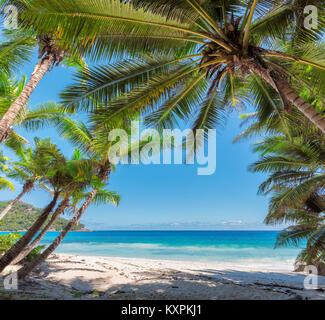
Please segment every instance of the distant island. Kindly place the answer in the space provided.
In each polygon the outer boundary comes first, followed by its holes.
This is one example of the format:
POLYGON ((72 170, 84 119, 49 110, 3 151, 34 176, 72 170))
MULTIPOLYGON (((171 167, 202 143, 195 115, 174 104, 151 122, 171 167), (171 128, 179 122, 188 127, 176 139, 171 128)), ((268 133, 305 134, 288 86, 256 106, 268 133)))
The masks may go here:
MULTIPOLYGON (((41 213, 42 209, 33 206, 24 202, 20 202, 11 209, 11 210, 4 218, 0 223, 0 231, 26 231, 31 226, 41 213)), ((58 217, 50 230, 51 231, 61 231, 65 227, 68 222, 68 220, 62 217, 58 217)), ((79 224, 72 228, 73 231, 88 231, 83 224, 79 223, 79 224)), ((7 205, 9 201, 0 201, 0 211, 4 209, 7 205)), ((48 220, 51 218, 49 216, 48 220)))

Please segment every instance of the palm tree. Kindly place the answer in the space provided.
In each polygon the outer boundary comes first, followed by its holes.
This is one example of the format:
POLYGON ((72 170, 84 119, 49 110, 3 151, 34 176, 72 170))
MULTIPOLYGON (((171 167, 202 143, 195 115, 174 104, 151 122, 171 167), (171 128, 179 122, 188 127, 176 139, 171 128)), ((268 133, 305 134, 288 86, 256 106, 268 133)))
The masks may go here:
MULTIPOLYGON (((292 211, 292 216, 296 216, 292 221, 293 225, 283 230, 278 234, 275 246, 278 247, 289 246, 299 246, 304 245, 304 247, 296 258, 297 271, 301 265, 313 265, 317 266, 321 263, 325 261, 325 236, 324 207, 321 208, 322 212, 316 212, 312 210, 303 209, 292 211)), ((322 196, 321 201, 324 205, 324 197, 322 196)))
MULTIPOLYGON (((74 202, 78 202, 82 199, 86 199, 73 218, 61 233, 47 249, 42 254, 38 259, 21 269, 18 276, 24 278, 53 252, 62 241, 68 232, 77 224, 89 205, 93 202, 96 204, 109 203, 118 204, 120 197, 114 193, 103 190, 104 185, 108 183, 110 174, 113 166, 109 159, 110 151, 115 142, 107 140, 107 133, 115 127, 100 126, 101 120, 100 116, 94 115, 88 120, 88 126, 81 121, 74 120, 62 114, 62 117, 54 121, 60 135, 64 138, 70 141, 81 150, 89 155, 92 159, 96 159, 98 162, 97 170, 93 185, 93 189, 88 193, 78 192, 74 193, 74 202)), ((143 147, 147 141, 140 140, 131 142, 125 149, 121 150, 120 156, 127 155, 129 158, 133 149, 143 147)), ((130 132, 129 126, 127 126, 122 118, 116 127, 119 128, 123 127, 130 132)), ((161 139, 157 144, 161 145, 161 139)), ((154 153, 156 151, 153 145, 154 153)))
POLYGON ((26 257, 38 244, 43 238, 45 235, 50 229, 56 220, 59 216, 59 215, 63 213, 65 209, 69 206, 69 199, 65 198, 60 202, 60 203, 52 215, 49 221, 39 234, 34 239, 25 249, 18 254, 18 256, 10 263, 13 265, 18 263, 26 257))
POLYGON ((13 201, 9 202, 7 206, 1 211, 0 216, 0 221, 5 217, 8 212, 12 209, 25 194, 30 192, 33 189, 34 183, 33 181, 27 180, 24 184, 22 190, 13 201))
POLYGON ((8 250, 0 260, 0 273, 8 265, 19 258, 19 255, 22 254, 34 237, 44 224, 55 205, 60 195, 64 194, 64 198, 55 214, 60 214, 68 207, 69 203, 68 201, 71 195, 77 190, 82 190, 88 186, 92 182, 99 179, 95 178, 97 173, 102 171, 98 161, 87 159, 73 159, 68 161, 59 151, 54 144, 53 146, 53 151, 44 150, 44 153, 39 155, 42 160, 48 154, 53 157, 46 176, 42 179, 44 183, 48 184, 53 191, 53 199, 39 217, 21 239, 15 243, 13 247, 8 250))
MULTIPOLYGON (((32 37, 22 35, 18 33, 6 32, 8 33, 4 33, 5 41, 0 44, 0 67, 1 89, 1 112, 3 109, 3 103, 8 103, 8 95, 15 93, 15 91, 4 91, 4 84, 7 90, 8 88, 7 84, 11 84, 12 88, 13 81, 8 80, 13 73, 22 63, 27 61, 30 59, 32 51, 35 46, 35 42, 32 37)), ((11 122, 6 131, 1 137, 1 143, 9 136, 10 130, 11 122)), ((18 90, 22 92, 21 84, 25 84, 25 77, 22 82, 14 83, 16 88, 18 83, 18 90)), ((0 115, 3 117, 3 114, 0 115)))
MULTIPOLYGON (((275 247, 293 245, 297 246, 304 245, 305 247, 298 256, 296 260, 297 264, 317 265, 324 257, 324 222, 325 202, 323 187, 325 181, 323 177, 325 154, 323 133, 304 117, 300 110, 294 109, 289 114, 279 107, 280 101, 272 88, 265 86, 256 86, 252 93, 252 97, 256 102, 258 106, 257 112, 241 115, 244 125, 250 123, 248 127, 235 138, 234 142, 253 137, 263 138, 255 144, 254 151, 260 155, 260 160, 251 165, 250 169, 255 172, 261 172, 270 174, 269 178, 260 186, 259 193, 272 195, 269 206, 269 211, 265 220, 266 224, 277 224, 288 223, 292 225, 278 233, 275 247)), ((315 97, 307 90, 306 83, 302 83, 301 91, 305 93, 305 99, 312 101, 315 97)))
POLYGON ((30 79, 19 95, 14 102, 13 102, 8 110, 0 120, 0 142, 3 143, 6 138, 8 130, 19 113, 21 109, 25 106, 30 96, 44 76, 46 72, 50 70, 51 66, 58 65, 63 60, 64 52, 56 47, 52 39, 45 36, 39 39, 40 52, 39 57, 41 59, 36 65, 30 79))
POLYGON ((48 156, 44 152, 47 147, 49 153, 51 149, 51 144, 49 139, 40 140, 35 138, 35 149, 30 148, 23 148, 22 145, 16 153, 20 161, 10 163, 12 168, 7 172, 7 177, 18 180, 23 183, 22 191, 18 194, 16 198, 7 205, 0 214, 0 220, 2 220, 5 216, 18 202, 24 195, 28 193, 34 188, 35 184, 41 187, 46 187, 40 182, 47 174, 50 169, 49 166, 53 158, 48 156))
MULTIPOLYGON (((0 116, 3 116, 5 114, 13 100, 19 95, 23 88, 25 84, 25 80, 26 80, 24 76, 19 80, 12 78, 5 73, 1 73, 0 76, 1 81, 0 82, 0 95, 1 93, 0 102, 0 116)), ((6 141, 6 145, 10 148, 18 144, 18 148, 21 146, 19 145, 27 143, 26 139, 19 135, 13 131, 13 126, 7 131, 6 138, 10 141, 6 141)), ((26 114, 27 108, 23 109, 16 119, 14 125, 16 126, 22 123, 22 117, 26 114)))
POLYGON ((74 55, 67 55, 63 49, 57 43, 57 41, 47 34, 35 37, 33 32, 22 32, 14 34, 9 33, 10 36, 8 40, 0 45, 0 73, 5 72, 10 75, 22 61, 27 62, 30 54, 37 44, 39 45, 39 61, 36 65, 32 74, 28 82, 21 89, 19 93, 11 103, 9 107, 3 115, 0 121, 0 143, 3 143, 7 138, 10 132, 12 125, 21 112, 21 111, 27 103, 30 96, 44 76, 49 71, 55 66, 59 66, 62 62, 67 66, 79 67, 85 63, 80 56, 74 55))
POLYGON ((316 130, 310 130, 301 133, 303 127, 296 118, 291 121, 292 135, 286 137, 286 132, 278 122, 278 127, 273 126, 274 134, 265 138, 261 142, 257 143, 254 150, 261 155, 260 159, 250 167, 253 172, 265 172, 270 174, 269 178, 259 187, 260 194, 271 194, 268 214, 265 219, 265 224, 274 224, 289 223, 293 225, 281 231, 274 246, 299 245, 307 239, 306 245, 297 258, 297 263, 316 264, 325 259, 325 227, 324 223, 325 203, 324 185, 325 181, 324 169, 325 153, 324 137, 316 130))
POLYGON ((253 76, 260 78, 274 88, 281 99, 285 110, 289 110, 293 104, 324 132, 325 120, 312 105, 299 96, 297 80, 301 73, 306 80, 310 74, 316 75, 313 85, 321 87, 324 79, 324 49, 314 43, 321 39, 324 28, 324 14, 319 13, 320 28, 316 31, 304 30, 300 16, 305 5, 310 4, 322 6, 322 0, 307 1, 287 0, 280 4, 271 0, 253 0, 245 4, 238 0, 216 1, 179 0, 175 1, 135 0, 126 3, 119 0, 86 2, 79 0, 50 1, 36 0, 31 1, 17 0, 12 3, 18 7, 22 28, 40 35, 49 34, 53 35, 70 50, 97 59, 104 57, 123 56, 128 55, 127 59, 114 65, 81 72, 76 78, 82 82, 67 89, 61 98, 69 108, 94 108, 98 105, 109 105, 109 114, 106 118, 110 121, 119 113, 133 116, 135 109, 145 113, 154 110, 146 120, 152 124, 166 126, 176 122, 177 118, 192 120, 194 129, 214 127, 219 121, 225 105, 232 106, 245 99, 249 90, 244 86, 244 80, 253 76), (285 38, 295 44, 286 48, 280 47, 277 40, 285 38), (126 92, 121 99, 110 101, 112 97, 126 92), (154 59, 146 57, 148 53, 156 55, 154 59), (132 55, 141 59, 131 60, 132 55), (289 74, 297 75, 292 80, 289 74))
POLYGON ((299 17, 304 5, 311 4, 322 6, 322 1, 299 1, 287 0, 280 3, 270 0, 253 0, 246 3, 237 0, 213 1, 179 0, 173 1, 133 0, 125 2, 120 0, 86 2, 79 0, 48 1, 34 0, 27 3, 21 10, 22 25, 26 28, 33 27, 42 33, 59 28, 62 32, 61 37, 80 52, 94 56, 128 57, 111 65, 85 69, 76 76, 77 82, 62 93, 62 101, 68 108, 94 110, 99 105, 109 106, 103 111, 107 121, 111 121, 117 116, 132 117, 135 110, 146 114, 148 123, 163 127, 174 125, 178 119, 192 121, 193 129, 212 129, 222 117, 225 106, 233 106, 240 102, 245 103, 250 91, 244 82, 253 78, 274 88, 286 112, 294 105, 313 123, 325 133, 325 118, 315 107, 300 96, 300 79, 320 89, 318 93, 323 98, 322 84, 325 76, 324 47, 320 42, 324 28, 324 14, 319 12, 320 29, 314 32, 303 29, 299 17), (286 39, 284 48, 278 44, 279 39, 286 39), (92 47, 86 45, 92 43, 92 47))
POLYGON ((62 214, 67 208, 71 207, 75 209, 77 204, 81 199, 87 197, 81 192, 91 183, 92 175, 92 171, 97 165, 97 161, 89 161, 88 159, 84 159, 81 153, 76 149, 74 153, 73 157, 69 162, 69 169, 71 172, 71 181, 65 188, 61 193, 62 200, 51 217, 49 221, 38 235, 12 262, 12 264, 16 264, 23 259, 35 248, 45 235, 54 223, 61 213, 62 214), (74 200, 70 205, 70 200, 71 196, 74 200))
MULTIPOLYGON (((47 102, 32 107, 27 104, 22 108, 13 122, 6 134, 5 146, 12 150, 16 153, 17 151, 20 152, 22 145, 30 144, 24 137, 17 133, 16 128, 23 128, 29 130, 36 130, 42 127, 48 126, 54 119, 59 117, 61 114, 66 112, 64 109, 53 102, 47 102)), ((6 72, 0 73, 0 116, 3 116, 8 110, 10 106, 19 96, 25 87, 26 81, 26 77, 23 75, 21 79, 12 78, 6 72)))
MULTIPOLYGON (((0 221, 24 195, 32 190, 35 184, 45 173, 47 168, 45 162, 39 161, 41 159, 37 155, 37 149, 43 144, 48 144, 49 140, 35 140, 36 149, 32 152, 32 148, 25 148, 29 143, 26 139, 15 131, 13 127, 17 127, 24 128, 28 130, 36 130, 41 127, 44 128, 57 119, 65 112, 62 108, 53 102, 49 102, 30 108, 25 106, 21 109, 18 115, 14 120, 13 125, 7 133, 5 142, 5 146, 12 150, 18 157, 20 161, 11 163, 14 168, 5 167, 5 172, 7 177, 17 179, 23 182, 23 187, 21 192, 0 214, 0 221)), ((12 102, 19 96, 25 85, 25 77, 21 80, 11 79, 5 72, 0 75, 2 81, 0 81, 0 91, 1 95, 0 102, 0 115, 4 115, 12 102)), ((8 188, 13 191, 14 187, 11 182, 2 176, 0 183, 3 188, 8 188)), ((43 188, 47 186, 41 183, 36 183, 39 187, 43 188)), ((4 159, 9 160, 3 157, 4 159)))
POLYGON ((46 220, 48 216, 55 206, 59 195, 58 191, 54 193, 52 200, 43 210, 40 216, 22 237, 1 257, 0 262, 0 268, 1 272, 19 255, 34 237, 42 226, 46 220))
POLYGON ((42 226, 55 206, 60 194, 65 185, 64 182, 67 180, 71 179, 67 171, 66 166, 66 160, 65 158, 54 144, 48 144, 43 150, 39 150, 38 156, 41 160, 39 161, 48 161, 47 158, 51 158, 51 163, 50 161, 49 168, 50 168, 47 172, 47 176, 42 178, 42 184, 43 183, 49 186, 53 189, 53 197, 51 202, 45 207, 40 215, 37 219, 24 235, 15 243, 13 247, 8 250, 0 259, 0 272, 15 259, 18 255, 27 245, 31 241, 42 226))
POLYGON ((25 278, 25 277, 39 265, 48 258, 48 257, 59 245, 63 240, 68 233, 73 227, 73 226, 77 225, 82 215, 90 204, 92 202, 96 204, 112 204, 117 206, 119 202, 120 197, 113 192, 104 190, 99 190, 95 188, 89 193, 82 196, 86 196, 86 200, 70 221, 59 235, 38 258, 21 268, 18 272, 18 278, 21 279, 25 278))

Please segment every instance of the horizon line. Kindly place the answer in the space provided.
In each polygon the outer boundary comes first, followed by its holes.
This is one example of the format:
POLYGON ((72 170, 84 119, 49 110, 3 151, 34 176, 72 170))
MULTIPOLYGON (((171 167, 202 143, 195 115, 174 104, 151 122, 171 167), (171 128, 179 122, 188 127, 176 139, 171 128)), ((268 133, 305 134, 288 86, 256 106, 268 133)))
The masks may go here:
MULTIPOLYGON (((283 229, 275 229, 271 230, 265 229, 89 229, 88 232, 97 231, 193 231, 191 232, 196 231, 280 231, 283 229)), ((88 231, 75 230, 75 232, 86 232, 88 231)))

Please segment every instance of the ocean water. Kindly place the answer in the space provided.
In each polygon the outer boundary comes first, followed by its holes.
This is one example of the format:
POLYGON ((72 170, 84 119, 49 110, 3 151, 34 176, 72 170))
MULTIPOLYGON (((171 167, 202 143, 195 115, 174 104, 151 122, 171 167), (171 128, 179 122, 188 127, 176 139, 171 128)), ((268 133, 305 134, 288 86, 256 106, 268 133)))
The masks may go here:
MULTIPOLYGON (((104 256, 134 258, 142 258, 187 261, 214 262, 232 265, 259 265, 277 267, 292 266, 297 255, 301 249, 294 247, 278 248, 274 249, 275 241, 278 231, 93 231, 91 232, 70 232, 56 251, 58 253, 64 253, 97 256, 104 256)), ((43 239, 42 244, 48 244, 55 239, 59 232, 49 232, 43 239)))

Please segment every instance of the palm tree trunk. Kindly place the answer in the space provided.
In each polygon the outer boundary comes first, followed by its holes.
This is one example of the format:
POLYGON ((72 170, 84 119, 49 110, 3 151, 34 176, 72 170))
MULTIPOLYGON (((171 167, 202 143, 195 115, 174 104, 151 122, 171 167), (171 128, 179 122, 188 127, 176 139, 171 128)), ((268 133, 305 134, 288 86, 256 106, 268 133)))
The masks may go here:
POLYGON ((24 106, 27 102, 30 96, 46 73, 50 68, 54 60, 54 56, 51 54, 42 59, 37 63, 29 81, 15 101, 12 104, 0 121, 0 143, 4 142, 8 135, 8 131, 14 120, 20 111, 24 106))
POLYGON ((44 209, 42 213, 39 217, 23 236, 1 257, 0 262, 0 273, 17 257, 34 237, 40 229, 46 220, 48 216, 55 206, 60 192, 56 192, 52 200, 48 206, 44 209))
POLYGON ((90 194, 76 214, 70 221, 63 230, 60 234, 52 243, 39 257, 22 268, 18 272, 18 278, 21 279, 25 278, 28 274, 44 261, 45 261, 50 254, 56 249, 63 240, 68 233, 79 221, 81 217, 85 211, 91 203, 95 197, 97 193, 97 189, 93 189, 90 194))
POLYGON ((27 193, 31 191, 34 185, 34 183, 32 182, 26 182, 24 185, 22 192, 12 201, 8 204, 6 208, 4 208, 2 212, 0 214, 0 222, 12 208, 12 207, 16 205, 21 198, 27 193))
POLYGON ((64 199, 59 205, 56 210, 53 214, 50 220, 47 225, 46 225, 38 236, 32 241, 30 245, 21 252, 11 263, 13 265, 18 263, 26 257, 38 244, 43 238, 44 236, 54 223, 59 215, 64 212, 64 211, 69 205, 69 201, 68 199, 64 199))
POLYGON ((298 109, 313 123, 325 134, 325 118, 323 115, 319 114, 315 107, 310 104, 303 99, 299 95, 291 86, 288 81, 281 77, 271 70, 268 69, 254 63, 250 63, 249 68, 275 89, 279 94, 287 100, 298 109))

